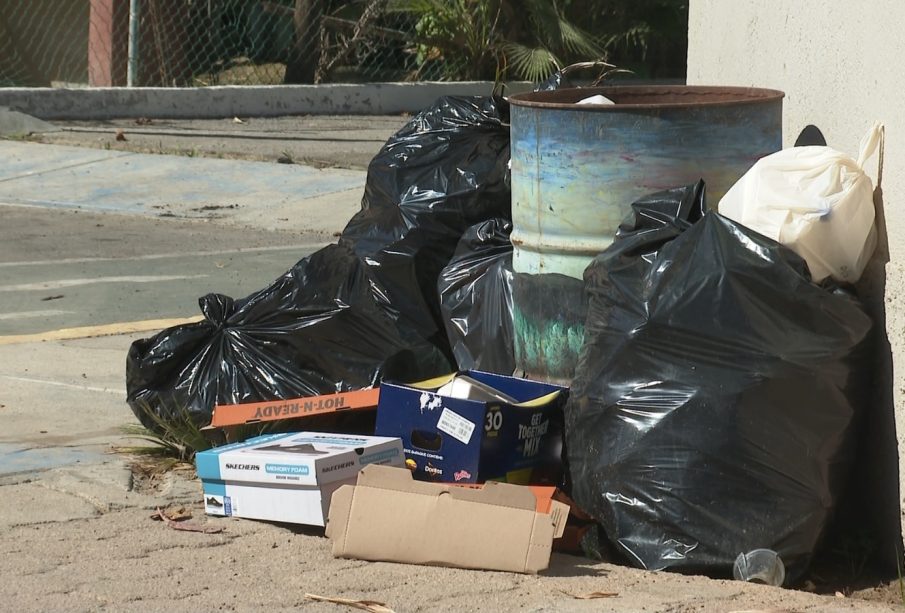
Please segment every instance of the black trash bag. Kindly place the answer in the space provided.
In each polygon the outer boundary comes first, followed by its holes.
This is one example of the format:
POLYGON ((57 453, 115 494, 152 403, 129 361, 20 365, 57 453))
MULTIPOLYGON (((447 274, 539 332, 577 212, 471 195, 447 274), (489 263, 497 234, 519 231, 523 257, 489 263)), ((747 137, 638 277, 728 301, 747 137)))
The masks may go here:
POLYGON ((507 375, 511 375, 515 369, 512 306, 512 286, 513 280, 512 259, 513 249, 509 237, 512 230, 512 222, 499 217, 471 227, 462 238, 451 261, 442 271, 438 283, 440 305, 449 341, 459 370, 473 369, 507 375))
POLYGON ((510 218, 509 151, 508 104, 502 98, 480 97, 444 97, 413 118, 387 142, 370 164, 360 213, 355 215, 343 231, 340 241, 365 260, 387 291, 388 300, 404 320, 448 353, 449 348, 440 312, 437 285, 439 274, 450 260, 463 233, 472 225, 496 217, 510 218))
POLYGON ((640 256, 642 266, 650 263, 660 247, 681 234, 702 218, 706 212, 705 185, 703 179, 694 184, 655 193, 643 197, 632 204, 632 214, 618 226, 615 239, 621 257, 634 261, 640 256))
POLYGON ((395 321, 395 313, 371 271, 347 248, 331 245, 302 260, 268 287, 238 301, 215 293, 198 299, 205 321, 166 329, 153 337, 133 342, 127 358, 127 399, 134 413, 146 427, 159 432, 158 424, 145 413, 150 410, 165 423, 178 419, 186 412, 200 426, 209 424, 214 405, 293 398, 354 390, 375 385, 385 376, 400 380, 417 380, 449 373, 450 365, 439 351, 402 322, 395 321))
POLYGON ((635 206, 635 222, 624 225, 615 243, 591 263, 584 274, 590 301, 585 340, 566 412, 566 443, 574 500, 598 519, 611 542, 636 566, 729 576, 737 554, 764 547, 778 552, 787 567, 787 582, 802 575, 849 473, 857 405, 853 392, 863 373, 856 366, 872 323, 852 297, 813 284, 804 261, 782 245, 712 212, 690 225, 699 213, 693 187, 669 192, 635 206))

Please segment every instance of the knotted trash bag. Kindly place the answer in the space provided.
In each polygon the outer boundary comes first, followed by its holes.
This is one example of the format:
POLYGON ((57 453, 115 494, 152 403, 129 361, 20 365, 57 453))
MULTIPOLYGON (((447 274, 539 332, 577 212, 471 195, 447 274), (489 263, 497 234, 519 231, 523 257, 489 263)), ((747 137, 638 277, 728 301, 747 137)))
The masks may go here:
POLYGON ((872 324, 852 296, 812 283, 805 260, 784 246, 713 212, 702 215, 703 185, 656 194, 633 205, 634 216, 623 225, 614 243, 591 263, 584 273, 589 302, 585 339, 566 412, 566 442, 574 500, 599 521, 610 542, 633 563, 646 569, 673 569, 729 577, 736 556, 760 548, 775 550, 787 567, 787 582, 803 572, 833 509, 851 465, 853 425, 858 409, 856 392, 864 369, 858 358, 872 324))
POLYGON ((239 301, 219 294, 209 294, 198 300, 205 319, 198 323, 177 326, 133 343, 127 357, 127 401, 144 425, 158 432, 162 425, 189 416, 198 426, 209 424, 214 405, 283 399, 348 391, 375 385, 384 377, 414 381, 447 373, 451 367, 442 354, 411 327, 400 321, 370 268, 346 247, 331 245, 302 260, 269 286, 239 301))

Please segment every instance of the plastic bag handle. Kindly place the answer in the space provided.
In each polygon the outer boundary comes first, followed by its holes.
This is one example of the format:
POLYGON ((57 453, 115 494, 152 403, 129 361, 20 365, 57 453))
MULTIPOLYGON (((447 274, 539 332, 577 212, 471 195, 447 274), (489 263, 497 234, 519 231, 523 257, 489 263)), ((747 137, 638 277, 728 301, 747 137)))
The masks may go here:
POLYGON ((885 126, 876 121, 869 131, 861 140, 859 147, 859 156, 857 162, 858 167, 862 169, 867 162, 880 147, 881 150, 885 139, 885 126))

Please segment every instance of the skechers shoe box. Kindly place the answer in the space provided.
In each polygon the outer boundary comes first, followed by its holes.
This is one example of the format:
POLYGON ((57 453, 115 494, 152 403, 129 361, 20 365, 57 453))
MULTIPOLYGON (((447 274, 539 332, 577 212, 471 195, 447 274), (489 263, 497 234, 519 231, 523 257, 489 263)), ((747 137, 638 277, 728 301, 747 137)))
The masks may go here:
POLYGON ((203 484, 205 511, 209 514, 324 526, 328 515, 331 496, 342 484, 354 484, 360 469, 367 464, 404 465, 403 447, 399 438, 393 438, 311 432, 266 435, 201 452, 196 455, 197 473, 203 484))
POLYGON ((465 371, 447 376, 411 384, 385 382, 381 383, 377 417, 376 434, 402 438, 407 465, 419 480, 458 483, 480 483, 491 480, 520 484, 559 484, 562 472, 563 408, 568 397, 568 388, 548 383, 476 371, 465 371))

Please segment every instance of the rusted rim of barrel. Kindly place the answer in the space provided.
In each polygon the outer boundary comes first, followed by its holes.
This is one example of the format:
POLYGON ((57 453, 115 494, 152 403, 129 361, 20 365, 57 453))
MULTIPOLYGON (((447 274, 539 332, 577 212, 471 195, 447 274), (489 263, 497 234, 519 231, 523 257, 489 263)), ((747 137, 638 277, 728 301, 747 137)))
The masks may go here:
POLYGON ((555 110, 577 110, 593 112, 611 112, 625 110, 659 110, 673 108, 728 106, 751 104, 759 104, 781 100, 785 96, 782 91, 762 88, 695 86, 606 86, 602 87, 568 88, 551 91, 520 93, 508 97, 512 105, 555 110), (595 95, 602 95, 614 101, 614 105, 576 105, 579 100, 595 95))

